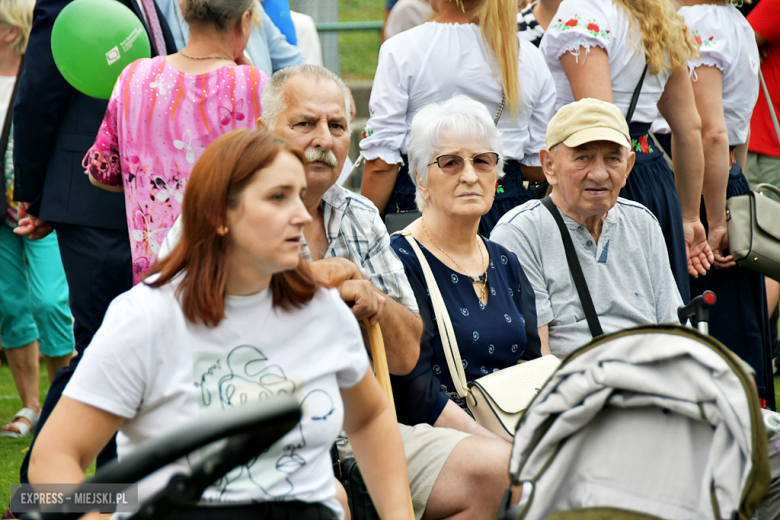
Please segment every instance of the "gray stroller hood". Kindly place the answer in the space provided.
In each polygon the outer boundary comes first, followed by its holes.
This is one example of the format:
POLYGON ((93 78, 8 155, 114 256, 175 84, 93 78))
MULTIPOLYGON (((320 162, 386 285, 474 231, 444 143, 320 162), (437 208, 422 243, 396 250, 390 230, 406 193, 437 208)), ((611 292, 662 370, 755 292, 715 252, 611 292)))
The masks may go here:
POLYGON ((645 326, 601 337, 568 356, 536 397, 520 421, 509 464, 513 484, 526 483, 520 507, 513 508, 511 517, 533 520, 550 517, 582 516, 583 511, 602 512, 593 518, 616 518, 630 511, 657 518, 675 520, 750 519, 769 483, 766 441, 757 395, 749 376, 732 353, 722 344, 693 330, 674 326, 645 326))

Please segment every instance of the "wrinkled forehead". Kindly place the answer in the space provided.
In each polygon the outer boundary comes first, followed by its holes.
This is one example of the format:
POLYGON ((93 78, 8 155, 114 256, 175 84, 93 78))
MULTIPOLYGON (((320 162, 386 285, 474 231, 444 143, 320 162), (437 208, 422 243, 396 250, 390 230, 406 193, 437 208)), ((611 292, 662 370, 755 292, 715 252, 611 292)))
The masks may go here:
POLYGON ((288 118, 297 115, 305 114, 318 116, 318 118, 331 120, 347 118, 346 101, 343 93, 336 83, 328 79, 312 78, 299 75, 288 80, 283 89, 285 108, 284 113, 288 118))
POLYGON ((488 151, 491 147, 488 137, 485 133, 482 128, 473 126, 469 127, 458 127, 451 125, 441 125, 433 135, 431 140, 432 156, 454 152, 461 150, 488 151))

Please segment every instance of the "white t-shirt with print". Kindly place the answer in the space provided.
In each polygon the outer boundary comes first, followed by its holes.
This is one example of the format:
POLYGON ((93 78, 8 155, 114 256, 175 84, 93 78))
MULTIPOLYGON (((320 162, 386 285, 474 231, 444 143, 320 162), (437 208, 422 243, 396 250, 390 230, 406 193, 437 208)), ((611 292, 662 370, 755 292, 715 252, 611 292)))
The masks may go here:
MULTIPOLYGON (((320 289, 306 306, 290 311, 273 308, 270 288, 254 295, 226 298, 225 319, 215 328, 188 322, 174 294, 175 282, 155 290, 143 283, 115 298, 63 395, 126 419, 117 435, 117 450, 119 461, 145 443, 208 413, 218 413, 283 392, 296 394, 303 403, 303 421, 250 465, 237 468, 203 494, 204 500, 239 502, 271 500, 295 500, 324 503, 342 517, 344 513, 334 497, 333 474, 329 450, 343 426, 344 410, 339 389, 355 386, 365 375, 369 364, 358 323, 335 289, 320 289)), ((187 470, 187 460, 177 461, 143 480, 138 490, 141 501, 165 485, 173 473, 187 470)))
MULTIPOLYGON (((370 160, 378 158, 389 164, 402 163, 401 154, 407 154, 413 118, 422 107, 434 102, 439 103, 449 99, 456 94, 466 95, 484 104, 493 118, 502 100, 503 92, 499 69, 492 52, 486 46, 479 26, 475 24, 449 24, 428 22, 391 37, 382 45, 369 104, 370 116, 360 146, 363 157, 370 160)), ((502 133, 503 155, 529 166, 540 166, 538 152, 544 147, 547 124, 554 114, 555 84, 538 49, 528 41, 520 40, 519 46, 518 67, 521 97, 517 116, 513 118, 508 110, 504 110, 497 126, 502 133)))
MULTIPOLYGON (((722 84, 723 108, 730 146, 736 146, 746 142, 749 130, 752 112, 758 98, 759 86, 758 74, 760 63, 759 54, 753 30, 745 18, 733 5, 722 6, 709 4, 683 7, 678 11, 693 33, 700 57, 688 63, 693 81, 697 81, 696 68, 702 66, 715 66, 722 72, 722 84)), ((668 123, 660 116, 658 121, 653 125, 653 132, 665 134, 671 133, 668 123)))
MULTIPOLYGON (((556 110, 574 101, 572 90, 559 58, 567 52, 576 52, 583 46, 586 50, 578 57, 578 62, 584 62, 591 48, 597 46, 604 49, 608 56, 614 103, 626 115, 633 94, 646 64, 644 56, 641 51, 641 34, 632 30, 627 12, 610 0, 563 0, 549 25, 542 40, 540 47, 554 79, 557 92, 556 110)), ((648 73, 643 83, 633 117, 632 122, 652 123, 658 114, 657 105, 670 75, 668 70, 655 75, 648 73)))

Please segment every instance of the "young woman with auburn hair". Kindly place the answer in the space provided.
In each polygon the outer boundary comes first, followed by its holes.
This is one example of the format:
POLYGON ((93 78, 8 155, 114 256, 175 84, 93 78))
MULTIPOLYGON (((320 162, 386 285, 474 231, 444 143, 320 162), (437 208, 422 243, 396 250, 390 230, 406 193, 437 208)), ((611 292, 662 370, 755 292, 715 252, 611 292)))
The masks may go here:
MULTIPOLYGON (((145 281, 112 302, 102 325, 36 443, 29 470, 30 482, 80 482, 86 467, 116 431, 119 461, 146 441, 189 422, 199 415, 233 408, 283 392, 301 395, 303 416, 301 423, 250 465, 235 470, 206 490, 202 499, 216 504, 183 510, 176 518, 279 518, 328 519, 343 518, 344 513, 336 498, 329 450, 343 426, 348 433, 374 501, 383 518, 408 518, 407 475, 400 434, 391 411, 370 369, 358 324, 336 290, 319 288, 299 256, 303 226, 312 220, 301 199, 306 186, 304 154, 279 137, 256 131, 236 130, 216 139, 194 167, 183 203, 183 229, 181 239, 169 256, 158 262, 145 281)), ((167 467, 141 482, 139 493, 141 501, 158 490, 188 462, 182 461, 167 467)))

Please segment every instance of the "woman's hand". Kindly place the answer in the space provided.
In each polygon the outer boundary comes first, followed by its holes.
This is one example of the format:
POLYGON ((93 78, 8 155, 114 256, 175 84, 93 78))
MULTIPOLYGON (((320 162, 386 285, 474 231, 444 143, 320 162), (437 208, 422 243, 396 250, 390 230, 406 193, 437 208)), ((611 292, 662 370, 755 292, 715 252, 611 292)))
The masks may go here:
POLYGON ((710 248, 703 225, 699 219, 689 221, 683 220, 683 228, 688 264, 688 270, 690 275, 695 277, 706 274, 714 259, 712 250, 710 248))
POLYGON ((19 219, 17 227, 13 231, 16 235, 27 236, 32 240, 37 240, 47 237, 53 230, 53 226, 48 222, 33 215, 26 213, 31 203, 27 202, 19 202, 17 209, 17 215, 19 219))
POLYGON ((713 264, 716 269, 727 269, 736 265, 732 255, 725 256, 723 252, 729 248, 728 228, 726 224, 716 225, 717 226, 710 225, 708 241, 714 255, 714 259, 713 264))

